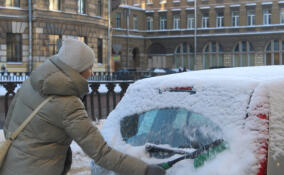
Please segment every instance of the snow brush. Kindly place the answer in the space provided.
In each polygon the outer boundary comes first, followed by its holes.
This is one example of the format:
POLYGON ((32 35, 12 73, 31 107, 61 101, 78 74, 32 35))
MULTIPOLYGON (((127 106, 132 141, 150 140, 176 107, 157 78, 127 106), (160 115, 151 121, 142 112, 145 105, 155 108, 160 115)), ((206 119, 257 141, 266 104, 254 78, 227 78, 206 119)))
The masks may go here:
POLYGON ((170 168, 175 164, 180 161, 186 159, 194 159, 194 168, 198 168, 203 165, 205 161, 210 160, 211 160, 215 157, 217 153, 221 152, 226 149, 227 149, 227 146, 223 139, 218 139, 211 143, 203 146, 195 151, 191 153, 188 153, 184 151, 179 150, 175 150, 164 148, 159 147, 154 145, 148 145, 146 146, 146 150, 149 152, 163 152, 179 154, 183 154, 183 156, 167 162, 159 164, 157 165, 159 166, 166 170, 170 168))

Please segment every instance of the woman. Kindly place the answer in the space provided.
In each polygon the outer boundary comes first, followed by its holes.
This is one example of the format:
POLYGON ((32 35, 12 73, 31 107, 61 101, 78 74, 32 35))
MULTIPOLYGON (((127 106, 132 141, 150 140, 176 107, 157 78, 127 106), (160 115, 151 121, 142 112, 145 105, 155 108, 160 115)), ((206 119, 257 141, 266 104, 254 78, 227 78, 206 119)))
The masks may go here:
POLYGON ((66 174, 70 168, 72 157, 70 145, 74 139, 90 157, 99 165, 105 168, 124 175, 161 175, 165 174, 164 170, 157 166, 153 165, 148 165, 144 162, 135 158, 121 153, 109 147, 104 140, 97 128, 93 126, 83 105, 81 98, 88 93, 88 77, 92 75, 92 67, 95 60, 95 56, 91 48, 82 42, 74 39, 69 39, 64 41, 63 45, 59 51, 58 55, 52 57, 38 67, 24 83, 15 96, 10 106, 4 128, 5 137, 16 130, 19 126, 42 101, 51 95, 56 95, 53 99, 43 107, 35 117, 18 136, 10 148, 3 165, 0 171, 0 175, 59 175, 66 174))

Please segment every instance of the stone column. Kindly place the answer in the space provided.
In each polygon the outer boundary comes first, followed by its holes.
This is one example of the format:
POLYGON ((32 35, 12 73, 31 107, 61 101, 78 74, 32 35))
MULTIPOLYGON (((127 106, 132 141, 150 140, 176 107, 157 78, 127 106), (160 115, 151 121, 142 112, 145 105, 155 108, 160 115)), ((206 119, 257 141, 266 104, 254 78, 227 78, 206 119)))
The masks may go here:
POLYGON ((274 1, 272 7, 272 14, 271 21, 272 19, 272 24, 279 24, 280 22, 280 14, 279 16, 280 12, 279 5, 277 1, 274 1))
POLYGON ((256 6, 255 14, 256 20, 256 25, 262 25, 263 23, 263 15, 261 2, 257 3, 256 6))
POLYGON ((231 11, 229 6, 227 4, 224 9, 224 26, 231 26, 231 11))
POLYGON ((211 7, 209 10, 209 27, 216 27, 216 9, 215 11, 214 7, 211 7))
POLYGON ((203 69, 203 61, 202 54, 198 53, 196 56, 194 68, 194 70, 199 70, 203 69))

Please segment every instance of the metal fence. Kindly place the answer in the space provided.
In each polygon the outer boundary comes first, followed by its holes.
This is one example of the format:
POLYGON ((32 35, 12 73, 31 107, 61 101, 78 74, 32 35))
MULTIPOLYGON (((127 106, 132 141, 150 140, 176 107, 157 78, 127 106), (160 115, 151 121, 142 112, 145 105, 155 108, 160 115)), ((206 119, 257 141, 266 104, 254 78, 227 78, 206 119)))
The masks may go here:
MULTIPOLYGON (((138 72, 134 71, 136 72, 93 72, 94 76, 89 77, 89 81, 105 81, 124 80, 135 80, 139 79, 153 76, 157 75, 156 73, 144 71, 138 72)), ((29 76, 29 72, 0 72, 0 82, 21 82, 28 78, 29 76)))
MULTIPOLYGON (((120 77, 116 74, 110 73, 95 73, 89 80, 89 93, 83 100, 85 106, 90 118, 94 120, 105 118, 115 107, 121 99, 126 91, 129 85, 139 78, 145 74, 134 74, 128 77, 133 77, 133 80, 116 80, 120 77)), ((0 88, 2 88, 2 93, 0 96, 0 128, 2 128, 8 111, 9 105, 15 94, 17 89, 21 86, 22 82, 29 77, 29 73, 3 73, 3 71, 0 75, 0 88), (5 91, 3 94, 3 89, 5 91)))

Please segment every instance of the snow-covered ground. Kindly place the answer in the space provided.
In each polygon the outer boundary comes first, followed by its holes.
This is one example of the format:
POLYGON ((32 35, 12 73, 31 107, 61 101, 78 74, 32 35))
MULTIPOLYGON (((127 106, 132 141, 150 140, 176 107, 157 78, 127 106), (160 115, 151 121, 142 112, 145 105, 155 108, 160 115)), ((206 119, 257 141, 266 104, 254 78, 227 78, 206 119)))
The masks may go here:
MULTIPOLYGON (((72 166, 70 172, 69 171, 68 175, 89 175, 91 174, 90 169, 90 164, 91 160, 82 150, 78 145, 77 143, 73 141, 71 145, 72 153, 72 166)), ((0 129, 0 142, 4 141, 4 135, 3 130, 0 129)), ((104 120, 102 120, 97 123, 93 123, 100 129, 102 126, 102 124, 104 120)))

